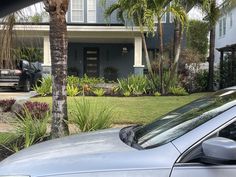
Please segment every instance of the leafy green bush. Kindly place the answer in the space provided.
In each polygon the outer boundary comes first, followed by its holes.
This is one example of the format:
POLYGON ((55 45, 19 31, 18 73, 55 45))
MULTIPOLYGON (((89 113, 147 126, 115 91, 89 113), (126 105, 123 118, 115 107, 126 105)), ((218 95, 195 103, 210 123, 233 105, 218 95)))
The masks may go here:
POLYGON ((178 86, 176 87, 170 87, 169 89, 169 93, 177 96, 184 96, 188 95, 188 92, 182 87, 178 86))
POLYGON ((154 93, 154 96, 161 96, 161 93, 157 91, 157 92, 154 93))
POLYGON ((93 90, 93 93, 97 96, 104 96, 105 92, 106 91, 102 88, 97 88, 93 90))
POLYGON ((113 109, 107 106, 101 105, 99 103, 99 106, 95 104, 91 104, 89 101, 84 98, 81 100, 77 101, 75 100, 76 109, 75 110, 73 113, 75 124, 79 127, 80 131, 85 132, 89 131, 93 131, 107 128, 111 127, 113 117, 114 117, 113 109))
POLYGON ((208 82, 208 71, 204 70, 201 70, 203 71, 199 71, 198 74, 197 72, 195 77, 196 85, 196 90, 199 91, 205 91, 207 90, 208 82))
POLYGON ((67 86, 68 86, 72 87, 70 86, 77 87, 78 87, 80 83, 80 81, 79 77, 72 76, 68 76, 67 79, 67 86))
MULTIPOLYGON (((127 78, 118 80, 118 85, 119 83, 117 90, 124 94, 125 93, 129 93, 133 95, 139 95, 146 94, 149 89, 150 91, 150 86, 149 81, 146 76, 138 76, 132 75, 127 78)), ((125 95, 128 96, 128 94, 125 95)))
POLYGON ((80 84, 81 86, 86 85, 94 86, 95 85, 99 83, 104 83, 104 79, 102 78, 89 77, 85 74, 81 79, 80 77, 80 84))
POLYGON ((78 87, 73 85, 74 84, 70 85, 68 83, 67 88, 67 95, 71 97, 74 97, 78 95, 79 93, 79 88, 78 87))
POLYGON ((48 77, 44 77, 40 82, 41 82, 40 86, 36 86, 34 87, 34 91, 36 91, 40 96, 44 96, 51 95, 52 93, 52 80, 51 76, 46 76, 48 77))
POLYGON ((49 116, 49 114, 42 119, 36 119, 29 111, 25 106, 25 111, 24 109, 25 114, 23 115, 18 115, 18 119, 17 117, 11 124, 15 131, 11 133, 13 134, 7 138, 2 146, 7 150, 11 152, 8 154, 16 152, 20 150, 28 147, 32 145, 43 141, 48 137, 47 130, 47 124, 49 116))

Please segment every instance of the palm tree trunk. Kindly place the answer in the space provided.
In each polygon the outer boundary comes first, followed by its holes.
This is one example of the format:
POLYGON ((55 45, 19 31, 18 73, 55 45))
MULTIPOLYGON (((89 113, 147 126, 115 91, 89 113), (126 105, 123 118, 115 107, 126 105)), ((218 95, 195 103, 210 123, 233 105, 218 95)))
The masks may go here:
POLYGON ((159 45, 159 57, 160 55, 159 59, 160 59, 159 61, 160 65, 159 69, 160 83, 160 93, 163 94, 165 93, 163 79, 163 66, 164 54, 163 39, 163 30, 162 26, 161 19, 158 19, 158 26, 157 31, 158 29, 159 45))
POLYGON ((169 88, 170 83, 175 76, 176 75, 178 74, 178 66, 181 50, 181 45, 183 37, 183 34, 184 30, 180 22, 181 21, 176 21, 175 24, 175 36, 174 41, 175 39, 174 46, 174 60, 172 66, 171 65, 170 77, 167 84, 167 88, 169 88))
POLYGON ((214 62, 215 54, 214 56, 215 44, 215 27, 213 27, 210 32, 210 50, 209 54, 210 52, 209 59, 209 66, 208 81, 208 91, 213 91, 214 89, 214 62))
POLYGON ((141 32, 141 36, 143 44, 144 49, 145 57, 146 62, 148 71, 149 72, 152 77, 153 75, 153 73, 151 65, 149 56, 147 48, 147 46, 144 34, 142 33, 144 32, 141 32))
POLYGON ((66 79, 67 77, 67 50, 68 46, 67 31, 67 27, 65 15, 67 11, 68 7, 68 0, 44 0, 45 7, 46 11, 50 13, 50 41, 51 55, 52 71, 53 84, 52 96, 53 98, 52 115, 51 138, 57 138, 62 137, 69 134, 69 131, 67 123, 68 122, 67 103, 66 79))

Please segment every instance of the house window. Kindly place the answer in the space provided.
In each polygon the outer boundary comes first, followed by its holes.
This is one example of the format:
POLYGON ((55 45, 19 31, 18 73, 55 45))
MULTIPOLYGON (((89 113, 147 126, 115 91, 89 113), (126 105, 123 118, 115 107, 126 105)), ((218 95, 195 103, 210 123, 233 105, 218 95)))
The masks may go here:
POLYGON ((87 22, 90 23, 95 23, 96 21, 96 0, 87 0, 87 22))
POLYGON ((84 0, 71 0, 71 21, 74 22, 84 22, 84 0))
POLYGON ((227 34, 226 33, 226 17, 224 17, 223 20, 223 35, 227 34))
POLYGON ((232 28, 233 24, 233 16, 231 12, 230 14, 230 28, 232 28))
POLYGON ((162 17, 161 21, 162 23, 166 23, 166 19, 167 15, 166 12, 162 17))
POLYGON ((219 37, 223 36, 222 35, 223 21, 221 18, 219 21, 219 37))
POLYGON ((170 13, 169 17, 170 15, 169 20, 169 22, 172 23, 174 22, 174 17, 173 13, 170 13))
MULTIPOLYGON (((161 23, 166 23, 166 17, 167 17, 166 13, 162 16, 161 21, 161 23)), ((157 23, 158 23, 158 21, 157 17, 155 17, 154 22, 157 23)))

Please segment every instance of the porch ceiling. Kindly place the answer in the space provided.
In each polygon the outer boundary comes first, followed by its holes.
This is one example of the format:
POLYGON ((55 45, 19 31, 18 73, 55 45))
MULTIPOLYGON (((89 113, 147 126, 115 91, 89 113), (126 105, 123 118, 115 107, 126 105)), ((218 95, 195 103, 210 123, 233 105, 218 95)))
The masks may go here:
POLYGON ((77 37, 73 38, 70 37, 69 40, 69 42, 76 43, 76 42, 79 43, 97 43, 101 44, 106 43, 112 44, 121 43, 133 43, 134 41, 134 39, 132 38, 75 38, 77 37))
MULTIPOLYGON (((84 39, 88 39, 89 42, 93 40, 90 39, 97 39, 92 41, 94 42, 98 41, 101 42, 105 39, 111 42, 112 42, 112 39, 116 39, 120 42, 129 42, 133 41, 134 38, 140 36, 140 33, 139 28, 135 27, 115 26, 67 26, 68 34, 69 39, 72 39, 76 41, 79 39, 83 41, 87 41, 84 39)), ((49 34, 49 25, 16 25, 14 29, 17 35, 23 37, 36 37, 34 36, 41 37, 48 36, 49 34)))

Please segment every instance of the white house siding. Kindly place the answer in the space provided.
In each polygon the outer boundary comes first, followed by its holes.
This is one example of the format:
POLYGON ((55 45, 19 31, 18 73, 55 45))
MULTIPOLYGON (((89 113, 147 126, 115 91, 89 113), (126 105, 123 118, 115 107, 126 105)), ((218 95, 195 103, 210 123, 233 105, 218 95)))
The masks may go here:
MULTIPOLYGON (((224 14, 219 20, 216 26, 216 36, 215 41, 216 45, 216 49, 224 47, 228 45, 236 44, 236 7, 235 7, 230 11, 226 13, 228 14, 224 14), (225 35, 223 34, 220 37, 220 20, 224 19, 222 18, 226 18, 226 26, 225 35), (231 24, 231 13, 232 15, 232 27, 231 24)), ((218 65, 219 65, 220 59, 220 52, 216 50, 215 51, 215 64, 218 65)), ((223 30, 222 32, 223 33, 223 30)))

